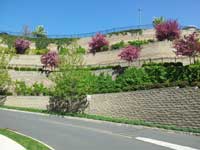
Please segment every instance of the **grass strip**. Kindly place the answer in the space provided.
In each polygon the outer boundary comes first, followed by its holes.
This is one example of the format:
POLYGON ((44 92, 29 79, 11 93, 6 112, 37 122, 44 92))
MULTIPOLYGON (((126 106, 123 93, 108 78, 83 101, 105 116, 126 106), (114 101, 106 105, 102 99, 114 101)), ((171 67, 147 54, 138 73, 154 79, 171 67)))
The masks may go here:
POLYGON ((88 114, 69 113, 63 114, 49 112, 46 110, 37 109, 31 108, 15 107, 11 106, 0 106, 0 108, 14 109, 17 110, 32 112, 48 114, 57 115, 69 116, 74 117, 84 118, 96 120, 106 121, 110 122, 126 124, 133 125, 138 125, 150 127, 165 129, 170 130, 186 132, 195 133, 199 134, 200 132, 200 128, 189 128, 178 127, 174 125, 167 125, 151 122, 149 122, 141 120, 134 120, 122 118, 117 118, 104 116, 88 114))
POLYGON ((5 136, 15 141, 19 144, 21 145, 28 150, 49 150, 49 148, 42 144, 28 137, 18 134, 7 129, 0 129, 0 134, 5 136))

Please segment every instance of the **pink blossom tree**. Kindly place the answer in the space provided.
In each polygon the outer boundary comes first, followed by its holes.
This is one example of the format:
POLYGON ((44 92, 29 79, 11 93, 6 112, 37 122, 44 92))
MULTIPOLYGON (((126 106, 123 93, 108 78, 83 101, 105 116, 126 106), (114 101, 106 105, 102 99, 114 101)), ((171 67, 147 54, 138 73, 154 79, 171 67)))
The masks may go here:
POLYGON ((135 60, 138 59, 138 58, 140 54, 140 48, 133 46, 130 45, 122 49, 122 52, 117 56, 120 56, 122 60, 124 60, 128 61, 129 64, 135 60))
POLYGON ((24 54, 27 49, 28 49, 30 45, 30 41, 23 39, 16 39, 15 42, 14 47, 15 45, 16 53, 19 54, 24 54))
POLYGON ((180 27, 179 23, 175 20, 169 20, 167 21, 166 21, 155 26, 156 34, 156 38, 160 41, 166 40, 166 39, 171 41, 175 39, 178 39, 180 36, 180 27))
POLYGON ((195 32, 187 36, 185 36, 181 39, 176 40, 174 43, 174 47, 177 51, 176 50, 176 55, 180 55, 185 56, 193 57, 199 54, 200 52, 200 44, 198 36, 199 35, 195 32))
POLYGON ((59 62, 59 57, 57 52, 55 51, 49 51, 48 53, 41 56, 41 62, 44 66, 46 68, 50 67, 51 70, 58 66, 59 62))
POLYGON ((90 52, 94 54, 97 52, 104 50, 102 49, 109 46, 109 42, 107 41, 105 36, 103 34, 97 33, 93 38, 92 36, 92 40, 89 42, 90 52))

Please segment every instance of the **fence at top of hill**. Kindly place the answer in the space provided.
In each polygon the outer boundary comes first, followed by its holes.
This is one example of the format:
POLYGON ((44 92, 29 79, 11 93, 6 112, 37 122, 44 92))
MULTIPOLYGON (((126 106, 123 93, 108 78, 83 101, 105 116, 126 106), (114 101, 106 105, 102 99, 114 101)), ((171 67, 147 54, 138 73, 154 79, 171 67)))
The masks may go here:
MULTIPOLYGON (((108 29, 104 30, 100 30, 98 31, 85 33, 71 34, 55 35, 47 35, 47 37, 52 38, 78 38, 89 37, 93 36, 97 33, 106 34, 117 32, 131 30, 145 29, 149 29, 153 28, 153 25, 151 24, 147 24, 143 25, 139 25, 131 26, 121 27, 108 29)), ((0 34, 6 34, 18 36, 24 36, 23 33, 24 32, 18 32, 6 31, 0 30, 0 34)), ((34 38, 31 34, 27 37, 32 37, 34 38)))
MULTIPOLYGON (((153 27, 153 25, 151 24, 145 24, 143 25, 137 25, 122 27, 111 28, 109 29, 96 31, 94 32, 83 33, 73 34, 68 34, 52 35, 50 34, 46 36, 49 38, 76 38, 91 37, 93 36, 97 33, 106 34, 118 32, 132 30, 139 30, 139 29, 143 30, 148 29, 152 29, 153 27)), ((23 33, 24 32, 18 32, 6 31, 0 30, 0 34, 6 34, 18 36, 24 36, 23 33)), ((180 25, 181 29, 190 27, 191 26, 186 26, 180 25)), ((31 37, 34 38, 34 36, 30 33, 31 34, 27 37, 31 37)), ((198 28, 196 27, 194 26, 194 28, 198 28)), ((191 27, 193 27, 192 25, 191 27)))
MULTIPOLYGON (((151 24, 147 24, 143 25, 138 25, 132 26, 120 27, 103 30, 99 30, 99 31, 84 33, 72 34, 54 35, 47 35, 47 37, 52 38, 78 38, 89 37, 93 36, 97 33, 106 34, 117 32, 131 30, 145 29, 149 29, 153 28, 153 25, 151 24)), ((1 31, 0 29, 0 34, 6 34, 19 36, 23 36, 23 32, 19 32, 5 31, 1 31)), ((33 37, 30 33, 29 37, 33 37)))

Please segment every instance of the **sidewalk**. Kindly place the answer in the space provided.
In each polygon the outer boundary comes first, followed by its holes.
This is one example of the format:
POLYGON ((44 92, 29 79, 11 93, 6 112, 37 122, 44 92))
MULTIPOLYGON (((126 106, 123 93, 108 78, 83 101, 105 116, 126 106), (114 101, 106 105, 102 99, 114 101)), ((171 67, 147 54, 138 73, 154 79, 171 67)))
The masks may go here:
POLYGON ((0 134, 0 150, 25 150, 25 148, 14 141, 8 138, 7 137, 0 134))

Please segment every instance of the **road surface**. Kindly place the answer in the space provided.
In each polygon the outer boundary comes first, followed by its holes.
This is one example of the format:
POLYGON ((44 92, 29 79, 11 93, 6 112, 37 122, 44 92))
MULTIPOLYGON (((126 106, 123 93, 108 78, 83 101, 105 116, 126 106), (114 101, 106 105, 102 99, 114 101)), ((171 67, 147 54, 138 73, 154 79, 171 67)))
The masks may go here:
POLYGON ((0 128, 9 128, 16 131, 27 135, 37 139, 47 144, 52 147, 56 150, 168 150, 172 149, 177 150, 200 150, 200 137, 192 135, 179 133, 170 132, 165 130, 147 128, 147 127, 125 125, 117 124, 106 122, 96 121, 84 119, 80 119, 68 117, 65 118, 51 115, 43 115, 13 111, 0 109, 0 128))

